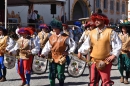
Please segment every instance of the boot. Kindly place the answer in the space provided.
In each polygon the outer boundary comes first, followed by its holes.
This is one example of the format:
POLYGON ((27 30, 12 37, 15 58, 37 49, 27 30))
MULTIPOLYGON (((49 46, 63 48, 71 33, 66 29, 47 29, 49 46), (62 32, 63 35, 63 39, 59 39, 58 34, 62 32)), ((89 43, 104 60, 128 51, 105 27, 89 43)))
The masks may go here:
POLYGON ((64 86, 64 81, 59 81, 59 86, 64 86))
POLYGON ((129 84, 128 79, 125 78, 124 80, 124 84, 129 84))
POLYGON ((6 78, 4 77, 2 77, 0 81, 1 82, 7 81, 6 80, 6 78))
POLYGON ((121 77, 120 80, 121 83, 124 83, 124 77, 121 77))
POLYGON ((23 86, 27 83, 25 82, 24 82, 20 85, 18 86, 23 86))

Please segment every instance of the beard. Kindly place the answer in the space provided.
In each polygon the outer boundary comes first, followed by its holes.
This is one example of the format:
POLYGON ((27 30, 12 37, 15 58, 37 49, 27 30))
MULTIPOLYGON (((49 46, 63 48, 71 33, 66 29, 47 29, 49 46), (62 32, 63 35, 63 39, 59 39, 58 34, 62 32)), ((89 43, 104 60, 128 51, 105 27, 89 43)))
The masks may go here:
POLYGON ((104 24, 96 24, 96 27, 100 27, 104 26, 104 24))

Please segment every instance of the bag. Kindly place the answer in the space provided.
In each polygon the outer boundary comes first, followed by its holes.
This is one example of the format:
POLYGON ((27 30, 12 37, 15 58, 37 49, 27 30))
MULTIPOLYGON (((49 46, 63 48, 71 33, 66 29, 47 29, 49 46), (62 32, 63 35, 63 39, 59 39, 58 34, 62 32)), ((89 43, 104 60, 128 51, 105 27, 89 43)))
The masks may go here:
POLYGON ((97 62, 95 64, 97 69, 99 70, 103 70, 106 66, 106 63, 104 61, 100 60, 96 60, 95 62, 97 62))
POLYGON ((59 60, 59 64, 62 65, 66 62, 66 56, 61 56, 59 60))

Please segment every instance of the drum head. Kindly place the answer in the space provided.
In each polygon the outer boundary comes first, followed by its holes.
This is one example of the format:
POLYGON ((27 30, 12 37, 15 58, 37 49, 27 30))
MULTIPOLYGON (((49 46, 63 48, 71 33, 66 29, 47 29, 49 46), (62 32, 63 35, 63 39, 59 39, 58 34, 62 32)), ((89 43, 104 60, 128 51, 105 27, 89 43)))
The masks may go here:
POLYGON ((42 58, 37 56, 34 56, 34 58, 32 68, 33 72, 37 74, 42 74, 46 72, 48 62, 46 58, 42 58))
POLYGON ((13 56, 7 55, 9 54, 4 54, 4 64, 7 69, 11 69, 15 67, 16 58, 13 56))
POLYGON ((77 57, 72 55, 70 55, 71 59, 70 63, 68 67, 68 72, 70 76, 74 77, 78 77, 82 75, 84 71, 86 66, 86 62, 85 62, 81 60, 77 57))

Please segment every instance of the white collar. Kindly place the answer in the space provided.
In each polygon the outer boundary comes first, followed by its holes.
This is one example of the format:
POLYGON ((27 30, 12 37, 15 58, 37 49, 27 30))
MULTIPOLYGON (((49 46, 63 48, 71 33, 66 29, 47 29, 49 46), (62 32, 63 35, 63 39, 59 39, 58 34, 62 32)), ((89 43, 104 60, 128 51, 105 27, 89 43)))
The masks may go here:
POLYGON ((4 35, 2 35, 1 34, 0 39, 4 38, 4 35))
POLYGON ((95 29, 99 32, 97 33, 102 33, 106 28, 106 26, 100 30, 101 29, 97 28, 95 29))

